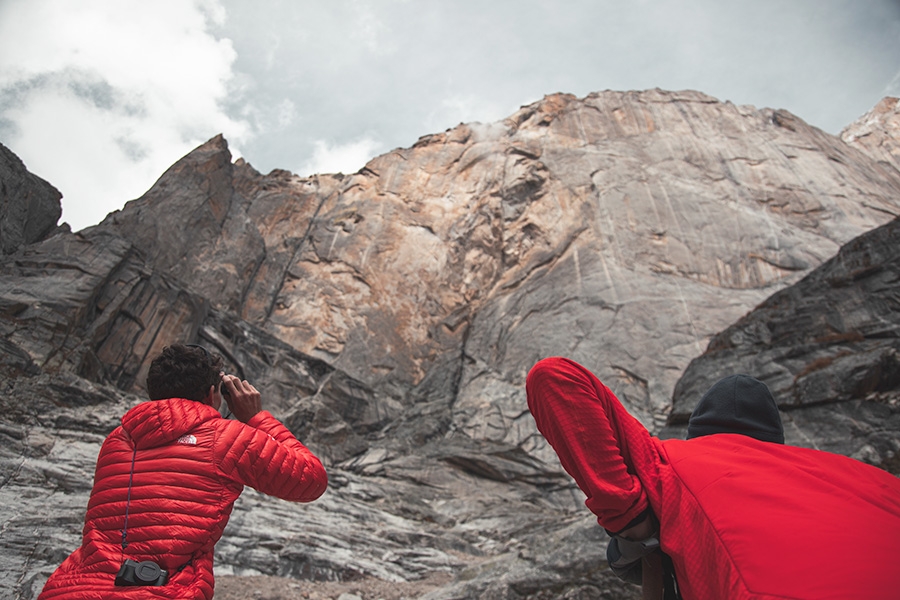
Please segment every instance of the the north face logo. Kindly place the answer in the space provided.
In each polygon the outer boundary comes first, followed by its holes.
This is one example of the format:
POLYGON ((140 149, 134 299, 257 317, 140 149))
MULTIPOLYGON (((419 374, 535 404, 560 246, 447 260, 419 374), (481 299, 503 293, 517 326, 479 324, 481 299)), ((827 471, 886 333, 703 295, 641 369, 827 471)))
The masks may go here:
POLYGON ((177 441, 178 444, 182 444, 197 445, 197 438, 193 435, 187 434, 180 437, 177 441))

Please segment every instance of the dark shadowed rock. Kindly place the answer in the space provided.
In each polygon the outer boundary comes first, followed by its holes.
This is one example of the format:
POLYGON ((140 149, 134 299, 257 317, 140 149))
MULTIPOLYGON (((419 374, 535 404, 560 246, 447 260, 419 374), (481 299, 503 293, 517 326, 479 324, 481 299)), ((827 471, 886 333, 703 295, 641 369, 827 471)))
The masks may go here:
POLYGON ((4 145, 0 144, 0 254, 10 254, 24 245, 42 240, 56 230, 58 221, 62 213, 60 192, 46 181, 29 172, 19 158, 4 145))
POLYGON ((849 455, 900 474, 900 294, 900 220, 895 220, 848 243, 832 258, 798 283, 773 295, 749 314, 714 338, 704 354, 692 362, 676 387, 670 424, 685 423, 698 398, 721 376, 742 371, 766 381, 784 414, 787 442, 849 455))

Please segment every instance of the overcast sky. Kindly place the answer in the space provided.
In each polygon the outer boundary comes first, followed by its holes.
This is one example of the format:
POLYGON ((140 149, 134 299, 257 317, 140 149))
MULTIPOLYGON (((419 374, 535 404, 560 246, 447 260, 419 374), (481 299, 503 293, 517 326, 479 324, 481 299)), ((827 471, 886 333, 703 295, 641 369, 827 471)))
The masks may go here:
POLYGON ((223 132, 235 158, 242 156, 263 173, 279 167, 296 173, 355 172, 372 157, 463 122, 499 120, 549 93, 568 92, 581 97, 600 90, 695 89, 734 103, 785 109, 834 135, 887 95, 900 95, 900 0, 213 0, 0 0, 0 141, 18 155, 29 169, 63 192, 63 218, 77 230, 100 221, 109 212, 144 193, 167 168, 194 147, 223 132))

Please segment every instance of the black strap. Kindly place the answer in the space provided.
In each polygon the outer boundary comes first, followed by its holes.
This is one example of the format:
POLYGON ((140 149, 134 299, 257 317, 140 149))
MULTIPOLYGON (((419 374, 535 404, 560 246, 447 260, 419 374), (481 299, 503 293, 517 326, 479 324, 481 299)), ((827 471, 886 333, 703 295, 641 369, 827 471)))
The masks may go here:
POLYGON ((660 551, 662 557, 664 600, 683 600, 678 587, 673 562, 670 556, 664 552, 660 551))
POLYGON ((135 444, 132 457, 127 496, 124 522, 124 526, 122 532, 122 540, 121 544, 122 548, 122 556, 124 560, 124 551, 127 547, 127 529, 131 494, 135 464, 136 452, 136 444, 135 444))
MULTIPOLYGON (((136 453, 136 444, 135 444, 132 457, 129 478, 124 524, 122 531, 122 540, 121 544, 122 550, 122 559, 124 563, 124 552, 128 545, 127 540, 127 529, 130 506, 131 493, 133 482, 133 477, 135 465, 136 453)), ((192 564, 193 560, 192 556, 188 561, 177 568, 175 572, 179 573, 192 564)))

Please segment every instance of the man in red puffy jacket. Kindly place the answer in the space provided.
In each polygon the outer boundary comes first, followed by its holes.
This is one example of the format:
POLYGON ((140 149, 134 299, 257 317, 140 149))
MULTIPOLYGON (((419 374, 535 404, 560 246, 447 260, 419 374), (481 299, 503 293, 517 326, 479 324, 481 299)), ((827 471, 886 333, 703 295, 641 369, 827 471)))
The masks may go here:
POLYGON ((149 400, 128 411, 101 447, 85 520, 82 543, 47 580, 39 599, 75 599, 152 598, 211 599, 214 593, 213 550, 229 519, 234 503, 245 485, 286 500, 304 502, 316 500, 326 489, 327 477, 321 462, 272 415, 262 410, 260 394, 249 382, 222 373, 222 358, 199 346, 171 345, 152 361, 147 380, 149 400), (219 412, 223 394, 236 420, 223 419, 219 412))
POLYGON ((540 360, 530 371, 526 384, 529 408, 541 433, 556 451, 562 465, 587 495, 586 504, 604 528, 623 538, 638 541, 658 534, 659 547, 671 558, 683 599, 883 599, 896 598, 900 583, 900 571, 895 564, 900 552, 900 480, 887 472, 843 456, 757 439, 739 432, 705 435, 689 440, 661 440, 651 437, 645 428, 624 409, 612 392, 584 367, 566 358, 540 360))

